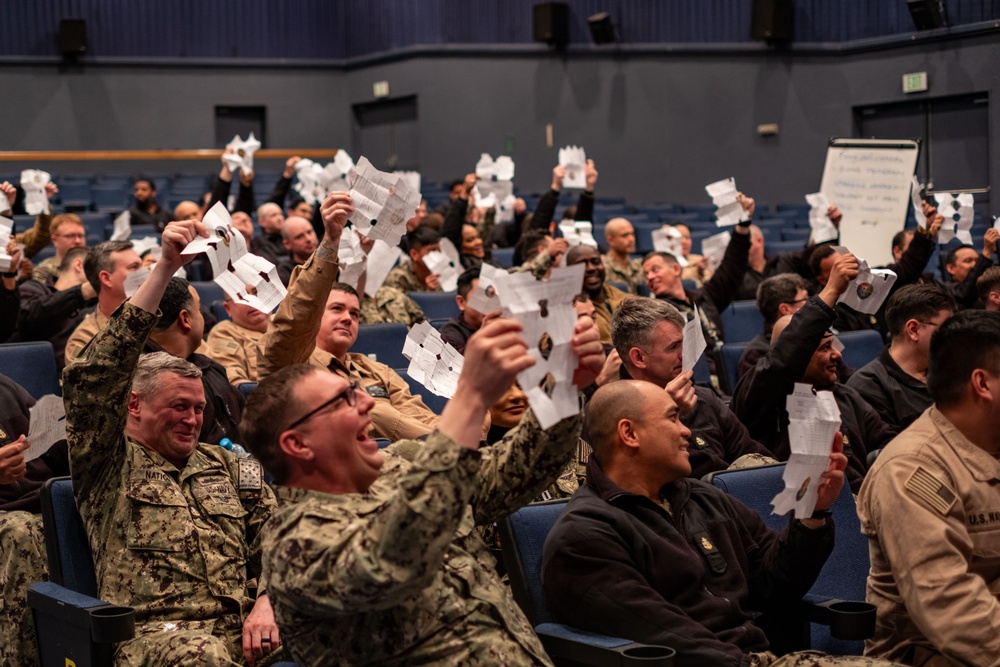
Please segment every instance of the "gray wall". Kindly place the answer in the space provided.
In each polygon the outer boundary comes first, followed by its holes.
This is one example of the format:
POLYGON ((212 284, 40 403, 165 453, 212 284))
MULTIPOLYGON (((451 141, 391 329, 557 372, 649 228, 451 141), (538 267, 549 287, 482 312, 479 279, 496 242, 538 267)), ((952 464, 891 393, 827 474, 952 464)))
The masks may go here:
MULTIPOLYGON (((0 150, 191 148, 211 146, 214 140, 213 107, 217 104, 265 104, 271 148, 351 148, 351 104, 372 101, 372 82, 387 79, 393 96, 416 94, 419 98, 420 165, 426 179, 448 180, 472 168, 480 152, 500 153, 506 137, 514 138, 518 185, 531 191, 545 188, 560 145, 582 143, 601 171, 600 192, 633 200, 709 203, 703 185, 733 175, 741 188, 764 201, 796 201, 819 186, 827 139, 852 134, 853 106, 899 101, 902 73, 927 70, 931 97, 985 91, 997 102, 1000 85, 997 67, 1000 45, 990 36, 847 55, 781 55, 756 53, 571 56, 502 55, 455 57, 425 56, 354 69, 244 69, 87 67, 82 73, 59 74, 52 66, 0 66, 0 88, 7 103, 0 105, 0 150), (755 126, 771 121, 780 125, 778 137, 759 138, 755 126), (554 148, 545 147, 545 124, 554 124, 554 148)), ((991 185, 1000 178, 1000 152, 992 145, 990 163, 991 185)), ((990 136, 1000 136, 1000 115, 992 113, 990 136)), ((0 173, 10 173, 24 165, 0 162, 0 173)), ((108 164, 91 170, 108 171, 108 164)))

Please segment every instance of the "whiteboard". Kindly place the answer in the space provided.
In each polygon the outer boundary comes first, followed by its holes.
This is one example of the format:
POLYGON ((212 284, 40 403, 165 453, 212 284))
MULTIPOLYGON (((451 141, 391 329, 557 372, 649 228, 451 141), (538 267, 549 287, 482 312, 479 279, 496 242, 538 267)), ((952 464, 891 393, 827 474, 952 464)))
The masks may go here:
POLYGON ((832 139, 829 146, 820 191, 826 195, 829 201, 844 213, 840 226, 840 242, 858 257, 867 260, 871 267, 892 263, 891 238, 903 229, 909 204, 911 187, 919 150, 919 142, 912 140, 832 139))

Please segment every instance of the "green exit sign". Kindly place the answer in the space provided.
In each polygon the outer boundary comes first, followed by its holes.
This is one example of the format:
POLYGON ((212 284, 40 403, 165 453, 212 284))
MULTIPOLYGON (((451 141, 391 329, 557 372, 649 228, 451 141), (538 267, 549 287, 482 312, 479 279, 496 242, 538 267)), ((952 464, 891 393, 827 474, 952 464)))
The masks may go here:
POLYGON ((927 72, 912 73, 904 74, 902 78, 903 88, 903 93, 910 93, 927 91, 928 87, 927 72))

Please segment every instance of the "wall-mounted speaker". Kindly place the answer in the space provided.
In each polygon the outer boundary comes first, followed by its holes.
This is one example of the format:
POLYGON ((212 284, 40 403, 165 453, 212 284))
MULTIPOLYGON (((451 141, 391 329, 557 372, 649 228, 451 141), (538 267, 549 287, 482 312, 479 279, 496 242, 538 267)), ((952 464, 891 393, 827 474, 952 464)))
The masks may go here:
POLYGON ((563 46, 569 41, 569 12, 567 3, 561 2, 542 2, 533 6, 533 30, 534 40, 557 46, 563 46))
POLYGON ((907 0, 907 5, 917 31, 927 30, 945 27, 947 23, 943 3, 937 0, 907 0))
POLYGON ((74 57, 82 55, 87 51, 87 46, 86 23, 84 19, 62 19, 59 26, 58 41, 60 55, 74 57))
POLYGON ((751 34, 752 38, 772 42, 784 42, 792 40, 794 25, 793 0, 753 0, 752 11, 751 34))

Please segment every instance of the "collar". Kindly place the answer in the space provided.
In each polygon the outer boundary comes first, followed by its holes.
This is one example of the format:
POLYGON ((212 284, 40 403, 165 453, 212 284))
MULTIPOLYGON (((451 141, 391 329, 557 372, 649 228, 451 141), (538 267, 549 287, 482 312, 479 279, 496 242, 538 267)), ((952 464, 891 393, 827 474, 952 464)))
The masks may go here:
POLYGON ((912 388, 921 390, 927 393, 927 387, 925 383, 914 377, 901 368, 890 354, 890 345, 885 345, 879 356, 880 361, 886 369, 887 373, 902 384, 906 385, 912 388))
POLYGON ((955 451, 957 460, 967 469, 974 479, 980 482, 1000 481, 1000 462, 985 451, 967 439, 938 409, 935 404, 928 409, 928 415, 946 443, 955 451))
MULTIPOLYGON (((665 516, 669 516, 660 503, 653 503, 648 497, 625 490, 615 483, 605 472, 598 462, 596 456, 591 455, 586 465, 586 485, 592 489, 601 499, 610 504, 619 505, 624 502, 644 502, 665 516)), ((690 495, 689 480, 682 478, 663 486, 660 491, 660 497, 668 500, 675 511, 685 503, 690 495)))

